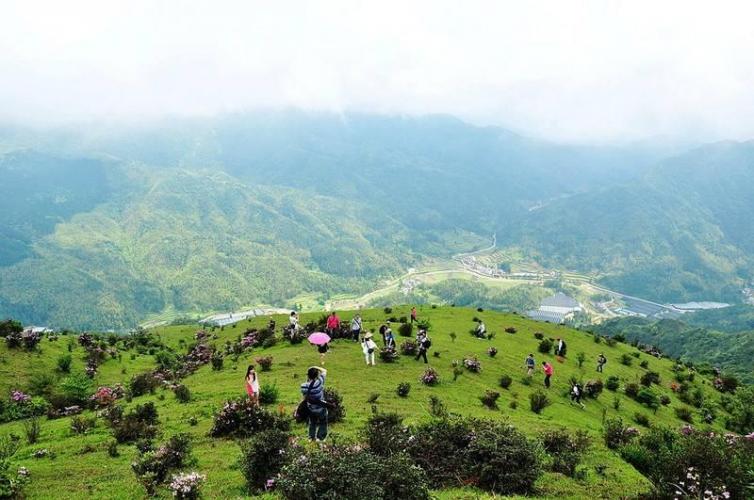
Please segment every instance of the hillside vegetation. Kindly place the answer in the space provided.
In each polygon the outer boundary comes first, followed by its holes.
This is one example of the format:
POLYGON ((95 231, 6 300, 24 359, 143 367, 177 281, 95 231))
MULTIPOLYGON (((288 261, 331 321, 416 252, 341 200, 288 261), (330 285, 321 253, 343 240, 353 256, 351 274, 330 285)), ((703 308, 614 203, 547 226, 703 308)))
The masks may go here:
MULTIPOLYGON (((636 458, 644 440, 624 447, 622 439, 630 440, 635 430, 621 427, 619 442, 606 446, 604 426, 616 430, 616 416, 648 438, 653 435, 647 426, 679 436, 679 444, 690 438, 677 432, 690 421, 699 429, 721 433, 726 426, 745 433, 754 431, 754 418, 747 419, 743 398, 749 389, 740 387, 733 396, 714 389, 712 378, 626 345, 560 326, 533 322, 511 314, 427 305, 419 308, 419 320, 428 322, 432 341, 428 364, 439 373, 439 385, 427 386, 418 381, 427 366, 404 354, 395 362, 366 367, 359 343, 336 339, 326 357, 327 385, 341 394, 345 416, 330 427, 334 453, 354 454, 356 461, 332 474, 353 474, 373 451, 343 451, 338 443, 365 440, 363 429, 372 415, 397 413, 408 426, 446 426, 441 405, 448 413, 506 423, 522 431, 537 451, 531 471, 536 479, 528 494, 540 497, 568 497, 633 498, 651 491, 654 486, 665 492, 667 477, 636 458), (589 443, 585 451, 557 452, 543 433, 563 428, 575 439, 577 431, 585 432, 589 443), (595 387, 597 379, 605 384, 604 390, 584 399, 584 409, 569 402, 570 377, 595 387), (560 336, 568 342, 567 356, 562 363, 539 345, 560 336), (470 334, 476 317, 483 320, 494 337, 480 340, 470 334), (528 384, 523 365, 526 354, 535 353, 539 369, 528 384), (551 389, 543 388, 541 366, 543 359, 555 365, 551 389), (530 407, 532 396, 544 393, 550 404, 536 414, 530 407), (604 353, 609 358, 603 374, 595 372, 597 355, 604 353), (489 391, 500 393, 489 409, 480 400, 489 391), (478 373, 463 368, 465 358, 482 364, 478 373), (397 386, 404 382, 411 385, 406 398, 396 395, 397 386), (500 386, 503 376, 511 377, 505 389, 500 386), (542 450, 541 438, 551 447, 542 450)), ((0 425, 0 436, 14 434, 20 437, 20 448, 10 460, 11 468, 26 467, 29 473, 25 490, 29 498, 141 498, 145 492, 130 464, 146 460, 128 440, 120 445, 114 439, 124 429, 111 407, 122 407, 127 411, 152 402, 157 413, 154 442, 156 446, 179 432, 188 434, 195 458, 170 470, 195 470, 207 477, 202 490, 206 498, 237 498, 250 496, 238 463, 244 438, 211 437, 214 419, 227 400, 244 396, 244 375, 247 364, 260 365, 259 357, 271 357, 271 371, 258 371, 263 388, 276 387, 280 394, 266 408, 288 420, 300 398, 298 388, 308 367, 319 363, 319 354, 306 342, 291 345, 279 331, 288 318, 277 315, 276 342, 269 340, 247 350, 239 340, 253 330, 263 332, 270 318, 261 317, 199 335, 195 325, 175 325, 132 336, 102 336, 102 353, 97 337, 66 335, 43 339, 32 351, 0 345, 0 392, 22 391, 64 408, 77 396, 85 408, 97 387, 123 384, 126 392, 106 401, 98 412, 86 408, 82 416, 40 418, 41 430, 35 443, 27 444, 28 422, 18 420, 0 425), (181 401, 166 382, 140 396, 134 393, 147 379, 135 376, 158 369, 169 380, 180 372, 181 401), (82 375, 87 367, 94 373, 91 381, 82 375), (186 372, 189 359, 202 361, 186 372), (71 354, 70 367, 59 360, 71 354)), ((447 482, 434 490, 439 498, 485 498, 490 485, 478 479, 453 485, 453 475, 441 475, 447 482)), ((409 307, 362 311, 365 328, 374 331, 387 319, 398 321, 409 313, 409 307)), ((711 462, 713 447, 703 446, 708 455, 685 455, 668 463, 681 468, 700 462, 711 462)), ((513 473, 522 465, 510 456, 489 474, 513 473)), ((726 457, 716 474, 739 475, 735 459, 726 457)), ((12 399, 2 404, 5 419, 20 414, 12 399)), ((315 328, 321 313, 302 315, 302 323, 315 328)), ((730 489, 752 478, 744 476, 731 478, 724 476, 730 489)), ((402 464, 397 470, 422 476, 426 472, 402 464)), ((293 424, 292 432, 301 439, 307 434, 304 426, 293 424)), ((281 492, 289 491, 294 476, 281 479, 281 492)), ((165 485, 157 485, 156 494, 162 498, 170 495, 165 485)), ((399 323, 392 324, 399 345, 407 339, 398 335, 399 323)), ((304 453, 314 453, 315 444, 302 443, 304 453)), ((398 455, 380 460, 409 460, 398 455)), ((421 450, 430 457, 441 450, 421 450)), ((699 434, 692 439, 718 439, 699 434)), ((480 433, 486 424, 473 424, 480 433)), ((182 447, 180 439, 168 446, 182 447)))

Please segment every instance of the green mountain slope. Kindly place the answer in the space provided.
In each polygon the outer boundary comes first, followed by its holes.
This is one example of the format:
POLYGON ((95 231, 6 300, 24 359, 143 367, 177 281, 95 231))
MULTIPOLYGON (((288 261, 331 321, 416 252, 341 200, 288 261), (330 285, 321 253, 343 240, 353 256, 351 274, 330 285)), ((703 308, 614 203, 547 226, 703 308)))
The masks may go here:
MULTIPOLYGON (((637 497, 650 491, 650 482, 612 450, 607 449, 602 438, 603 420, 618 416, 631 423, 636 413, 645 415, 654 426, 667 426, 674 433, 685 423, 677 418, 674 408, 686 406, 669 387, 674 378, 673 363, 669 359, 659 360, 622 343, 612 346, 595 343, 591 335, 563 327, 526 320, 519 316, 467 309, 419 307, 419 318, 431 322, 432 348, 440 357, 429 356, 430 365, 438 370, 441 380, 435 388, 422 385, 418 380, 426 365, 404 355, 395 363, 366 368, 360 346, 352 341, 336 340, 327 356, 328 384, 341 393, 346 411, 345 421, 331 426, 331 439, 361 440, 360 430, 373 410, 367 400, 375 392, 378 411, 400 413, 410 424, 430 421, 428 397, 439 396, 450 412, 510 423, 535 439, 541 431, 565 427, 569 432, 586 431, 592 441, 581 463, 582 474, 575 479, 547 469, 535 483, 535 496, 544 498, 637 497), (621 387, 614 393, 606 389, 597 399, 586 399, 584 409, 570 403, 567 396, 570 376, 585 381, 598 378, 593 362, 601 351, 610 359, 601 377, 617 376, 621 387), (547 395, 553 403, 537 415, 529 409, 529 395, 542 388, 542 374, 538 371, 530 385, 524 384, 523 358, 531 352, 555 365, 553 384, 547 395), (652 393, 670 398, 667 406, 660 405, 655 413, 623 393, 626 384, 636 382, 648 371, 638 365, 643 361, 660 376, 660 384, 652 384, 652 393), (538 353, 536 331, 547 337, 567 339, 569 350, 565 363, 557 363, 553 355, 538 353), (476 355, 483 365, 480 373, 465 371, 454 381, 452 361, 476 355), (497 336, 491 340, 480 340, 467 333, 478 315, 497 336), (488 389, 501 392, 498 410, 487 409, 478 400, 488 389), (395 389, 400 382, 409 382, 412 387, 407 399, 396 396, 395 389), (513 382, 507 390, 498 387, 501 375, 509 375, 513 382), (579 369, 576 354, 583 351, 587 362, 579 369), (494 346, 499 352, 495 358, 487 356, 487 348, 494 346), (622 354, 634 361, 630 367, 619 362, 622 354), (615 398, 621 400, 618 410, 614 405, 615 398), (503 331, 515 327, 514 335, 503 331)), ((262 385, 276 385, 280 392, 279 402, 268 407, 289 416, 300 399, 298 388, 306 368, 320 361, 315 349, 306 344, 291 345, 283 341, 274 346, 244 352, 236 359, 227 355, 222 369, 215 371, 208 363, 182 381, 193 395, 189 403, 179 403, 168 387, 159 387, 154 394, 135 397, 132 402, 119 401, 127 408, 153 401, 158 412, 160 444, 174 433, 185 432, 191 437, 197 462, 191 467, 208 477, 203 492, 207 498, 248 498, 238 466, 239 446, 235 440, 208 437, 213 417, 225 400, 244 395, 244 368, 258 356, 273 356, 272 371, 259 373, 262 385)), ((94 428, 82 436, 71 432, 71 417, 42 421, 41 439, 34 445, 23 444, 11 463, 15 467, 26 466, 32 475, 26 490, 29 498, 140 498, 144 494, 130 467, 137 454, 134 445, 120 444, 116 458, 107 454, 112 432, 101 417, 94 428), (50 455, 32 459, 38 449, 47 449, 50 455)), ((56 358, 68 353, 68 336, 55 341, 42 341, 38 354, 8 349, 0 343, 0 392, 13 389, 56 392, 67 375, 56 372, 56 358)), ((113 345, 121 356, 109 357, 101 364, 88 390, 92 393, 97 386, 127 383, 134 375, 152 369, 163 356, 162 349, 128 349, 115 337, 113 345)), ((195 340, 196 325, 163 327, 155 331, 170 350, 183 353, 195 340)), ((262 328, 269 319, 262 317, 214 332, 210 343, 220 348, 249 328, 262 328)), ((381 310, 363 310, 364 325, 374 331, 389 315, 407 316, 410 307, 395 307, 390 315, 381 310)), ((720 397, 706 377, 699 373, 689 390, 699 390, 707 405, 716 405, 720 397)), ((493 498, 471 488, 435 491, 438 498, 493 498)), ((716 420, 709 425, 701 423, 699 410, 691 411, 696 427, 721 432, 727 413, 719 407, 716 420)), ((86 352, 72 339, 73 375, 83 372, 86 352)), ((9 433, 23 435, 22 422, 0 424, 0 436, 9 433)), ((302 322, 316 321, 320 313, 302 315, 302 322)), ((299 438, 307 432, 303 426, 292 427, 299 438)), ((278 325, 285 324, 285 316, 276 316, 278 325)), ((85 411, 85 417, 95 417, 95 411, 85 411)))

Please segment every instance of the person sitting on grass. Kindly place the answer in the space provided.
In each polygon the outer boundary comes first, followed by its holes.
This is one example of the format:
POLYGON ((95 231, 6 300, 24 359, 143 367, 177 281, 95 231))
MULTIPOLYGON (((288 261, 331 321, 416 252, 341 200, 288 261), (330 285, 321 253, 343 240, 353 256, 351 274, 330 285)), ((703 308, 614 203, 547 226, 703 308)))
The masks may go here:
POLYGON ((375 352, 377 348, 376 343, 372 340, 372 336, 371 332, 367 332, 364 336, 364 339, 362 343, 362 349, 365 356, 367 366, 375 366, 375 352))
POLYGON ((307 374, 307 381, 301 384, 301 392, 307 404, 309 424, 309 436, 310 440, 324 441, 327 436, 328 430, 328 415, 327 404, 324 398, 325 379, 327 374, 327 370, 321 367, 313 366, 308 369, 307 374))

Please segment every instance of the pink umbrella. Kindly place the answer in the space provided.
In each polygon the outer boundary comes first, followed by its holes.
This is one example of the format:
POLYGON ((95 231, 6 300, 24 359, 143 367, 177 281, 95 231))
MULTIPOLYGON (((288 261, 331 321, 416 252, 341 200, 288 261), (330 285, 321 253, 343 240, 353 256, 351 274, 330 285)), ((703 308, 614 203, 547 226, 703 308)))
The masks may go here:
POLYGON ((316 332, 311 334, 308 338, 309 342, 315 345, 322 345, 327 344, 331 340, 330 336, 323 332, 316 332))

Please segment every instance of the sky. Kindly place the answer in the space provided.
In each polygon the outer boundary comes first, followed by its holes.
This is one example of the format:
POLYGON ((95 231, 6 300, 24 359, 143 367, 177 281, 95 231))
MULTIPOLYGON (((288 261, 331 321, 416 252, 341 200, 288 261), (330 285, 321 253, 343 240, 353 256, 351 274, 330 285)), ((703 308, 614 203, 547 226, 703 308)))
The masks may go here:
POLYGON ((0 0, 0 120, 48 126, 80 120, 145 120, 166 115, 208 115, 258 109, 295 108, 322 111, 420 115, 438 113, 451 114, 475 124, 503 126, 533 136, 567 142, 620 142, 670 137, 685 140, 754 139, 754 6, 751 2, 635 1, 418 1, 233 1, 149 0, 67 1, 0 0))

